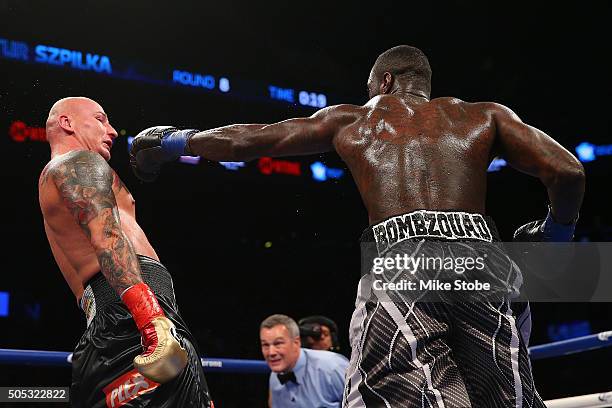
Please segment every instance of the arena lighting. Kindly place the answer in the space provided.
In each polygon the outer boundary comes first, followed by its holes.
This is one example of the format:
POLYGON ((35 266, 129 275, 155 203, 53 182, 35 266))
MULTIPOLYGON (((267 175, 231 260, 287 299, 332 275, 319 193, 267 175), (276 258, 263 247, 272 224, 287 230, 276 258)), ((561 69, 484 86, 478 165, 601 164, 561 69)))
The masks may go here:
POLYGON ((326 176, 326 170, 325 166, 321 163, 320 162, 316 162, 311 165, 311 169, 313 178, 314 179, 318 181, 325 181, 327 177, 326 176))
POLYGON ((6 39, 0 38, 0 54, 3 58, 20 60, 27 61, 29 60, 29 48, 27 44, 23 42, 18 41, 14 41, 6 39))
POLYGON ((582 142, 575 148, 576 154, 577 152, 578 157, 581 162, 588 162, 596 160, 595 149, 595 145, 587 142, 582 142))
MULTIPOLYGON (((102 55, 46 45, 39 44, 34 47, 34 55, 33 61, 37 63, 60 66, 65 66, 79 70, 92 71, 99 73, 113 74, 112 66, 110 58, 106 55, 102 55)), ((30 46, 24 42, 0 38, 0 56, 4 58, 27 61, 31 61, 30 46)))
MULTIPOLYGON (((327 106, 327 95, 303 90, 298 93, 298 100, 299 104, 316 108, 322 108, 327 106)), ((291 88, 283 88, 272 85, 268 86, 269 97, 272 99, 291 103, 295 103, 295 97, 296 91, 291 88)))
POLYGON ((165 67, 158 67, 152 71, 145 73, 135 71, 134 67, 141 64, 133 61, 111 59, 111 56, 41 44, 31 45, 22 41, 0 38, 0 59, 8 59, 55 66, 70 69, 94 72, 121 79, 158 85, 188 87, 205 91, 216 91, 229 94, 236 97, 258 100, 274 100, 316 109, 328 106, 329 95, 305 90, 296 91, 292 88, 285 88, 247 80, 239 80, 230 83, 230 79, 226 77, 216 77, 210 74, 206 74, 165 67))
POLYGON ((327 97, 323 94, 318 94, 313 92, 303 91, 299 91, 299 102, 301 105, 313 107, 318 108, 323 108, 327 106, 327 97))
POLYGON ((32 127, 21 121, 13 121, 9 127, 9 136, 13 141, 18 142, 25 142, 26 140, 35 141, 39 141, 43 142, 47 141, 45 128, 39 127, 32 127))
POLYGON ((179 162, 187 164, 197 165, 200 161, 201 158, 198 156, 182 156, 179 158, 179 162))
POLYGON ((312 174, 313 179, 317 181, 325 181, 328 179, 338 179, 342 177, 344 173, 344 170, 340 169, 326 167, 323 163, 319 162, 315 162, 310 166, 312 174))
POLYGON ((219 91, 225 93, 229 92, 231 88, 229 79, 226 77, 222 77, 217 80, 213 75, 207 74, 195 73, 179 70, 172 70, 172 83, 181 86, 186 86, 205 89, 212 90, 218 87, 219 91))
POLYGON ((612 145, 595 145, 591 143, 587 142, 583 142, 576 146, 575 150, 581 162, 590 162, 596 160, 597 157, 602 156, 608 156, 612 155, 612 145))
POLYGON ((222 92, 229 92, 230 88, 230 83, 228 78, 223 77, 219 79, 219 90, 222 92))
POLYGON ((84 54, 80 51, 59 48, 43 45, 37 45, 35 48, 35 62, 46 64, 64 66, 68 64, 72 67, 80 70, 93 71, 100 73, 104 72, 108 74, 112 74, 112 68, 109 56, 86 53, 84 54))
POLYGON ((211 75, 195 73, 191 73, 186 71, 174 70, 172 76, 172 82, 176 84, 185 85, 193 87, 201 87, 207 89, 214 89, 216 84, 216 79, 211 75))
POLYGON ((301 176, 301 167, 299 162, 296 162, 284 160, 279 160, 273 159, 269 157, 263 157, 258 160, 258 168, 260 172, 265 175, 270 175, 274 173, 295 176, 301 176))
POLYGON ((246 163, 244 162, 219 162, 220 165, 224 167, 228 170, 236 171, 240 169, 238 168, 242 168, 245 167, 246 163))
POLYGON ((9 302, 10 298, 8 292, 0 292, 0 317, 8 317, 9 315, 9 302))
POLYGON ((503 159, 499 158, 495 158, 491 163, 488 168, 487 172, 495 172, 501 170, 501 168, 507 166, 507 162, 503 159))
POLYGON ((293 103, 294 101, 294 90, 290 88, 283 88, 277 87, 273 85, 268 86, 269 96, 272 99, 293 103))

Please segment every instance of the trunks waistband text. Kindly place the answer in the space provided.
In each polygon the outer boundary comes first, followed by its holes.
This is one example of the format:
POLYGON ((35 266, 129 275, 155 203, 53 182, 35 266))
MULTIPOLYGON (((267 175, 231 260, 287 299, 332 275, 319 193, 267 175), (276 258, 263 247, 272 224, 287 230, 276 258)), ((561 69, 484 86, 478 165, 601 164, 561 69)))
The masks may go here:
POLYGON ((373 232, 379 254, 383 254, 396 244, 405 240, 415 238, 433 238, 451 240, 458 240, 467 239, 488 242, 492 242, 492 233, 483 215, 464 212, 432 211, 418 210, 407 214, 396 216, 381 222, 371 227, 373 232))

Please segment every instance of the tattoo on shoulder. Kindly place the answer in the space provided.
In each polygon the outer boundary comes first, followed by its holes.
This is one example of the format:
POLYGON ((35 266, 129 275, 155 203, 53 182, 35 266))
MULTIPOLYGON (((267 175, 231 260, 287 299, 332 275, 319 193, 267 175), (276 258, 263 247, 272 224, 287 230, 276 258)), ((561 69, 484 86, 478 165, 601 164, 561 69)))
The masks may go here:
POLYGON ((103 158, 92 152, 80 151, 53 167, 53 177, 66 205, 80 225, 84 227, 94 218, 106 211, 110 213, 117 206, 112 188, 113 180, 113 172, 103 158))
POLYGON ((67 207, 89 239, 93 238, 92 233, 96 234, 95 245, 95 250, 102 272, 110 285, 119 294, 129 287, 141 281, 140 268, 131 242, 123 232, 113 189, 113 185, 118 178, 101 156, 91 152, 82 151, 74 154, 53 168, 53 177, 67 207), (90 224, 93 219, 95 223, 90 224))

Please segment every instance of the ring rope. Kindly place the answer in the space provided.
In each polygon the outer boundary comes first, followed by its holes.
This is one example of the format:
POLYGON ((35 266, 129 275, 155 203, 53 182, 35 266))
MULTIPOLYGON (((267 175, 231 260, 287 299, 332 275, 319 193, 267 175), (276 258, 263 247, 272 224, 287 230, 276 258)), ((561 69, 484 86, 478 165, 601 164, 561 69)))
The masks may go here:
MULTIPOLYGON (((70 366, 72 362, 72 353, 68 352, 54 351, 23 350, 17 349, 0 349, 0 364, 22 364, 35 365, 58 366, 70 366)), ((265 361, 261 360, 227 359, 221 358, 201 358, 204 371, 211 372, 246 373, 269 373, 270 370, 265 361)))
MULTIPOLYGON (((605 331, 597 334, 535 346, 529 348, 530 359, 534 360, 555 357, 612 346, 612 331, 605 331)), ((72 364, 72 352, 7 349, 0 349, 0 364, 16 364, 45 365, 68 366, 72 364)), ((202 363, 205 371, 212 372, 257 373, 268 373, 269 369, 265 361, 261 360, 229 359, 219 358, 202 358, 202 363)))
MULTIPOLYGON (((605 331, 597 334, 530 347, 529 352, 531 360, 543 359, 567 355, 612 346, 612 331, 605 331)), ((72 365, 72 353, 67 352, 11 349, 0 349, 0 364, 20 364, 37 365, 68 366, 72 365)), ((248 373, 265 374, 271 372, 265 361, 259 360, 212 358, 201 358, 203 369, 207 372, 248 373)), ((545 401, 547 408, 600 408, 612 406, 612 391, 608 392, 578 396, 545 401)))
POLYGON ((535 360, 560 356, 592 350, 612 346, 612 331, 599 332, 601 333, 546 344, 530 347, 529 352, 531 360, 535 360))
POLYGON ((593 408, 608 407, 612 406, 612 391, 608 392, 578 396, 545 401, 547 408, 593 408))

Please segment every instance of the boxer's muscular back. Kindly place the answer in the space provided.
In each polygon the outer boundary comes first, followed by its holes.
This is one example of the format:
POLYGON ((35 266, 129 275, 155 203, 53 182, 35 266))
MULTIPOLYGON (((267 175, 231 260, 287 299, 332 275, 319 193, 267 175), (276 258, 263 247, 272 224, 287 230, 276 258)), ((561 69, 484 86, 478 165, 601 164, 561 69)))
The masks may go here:
POLYGON ((371 224, 391 216, 419 209, 461 210, 484 213, 486 190, 486 173, 492 154, 495 137, 495 125, 486 103, 478 104, 467 103, 454 98, 439 98, 428 102, 409 104, 394 96, 382 96, 373 99, 363 107, 361 118, 341 130, 334 140, 336 150, 350 168, 370 217, 371 224))
MULTIPOLYGON (((39 181, 39 201, 43 216, 45 231, 54 257, 64 277, 77 298, 81 297, 84 283, 100 270, 99 263, 90 239, 76 221, 73 215, 63 199, 54 179, 50 174, 63 171, 70 171, 69 161, 74 159, 74 152, 70 152, 53 158, 42 171, 39 181)), ((135 217, 135 202, 132 196, 115 172, 111 170, 113 177, 112 189, 121 223, 121 228, 130 240, 136 253, 158 259, 156 254, 143 231, 137 223, 135 217)))

